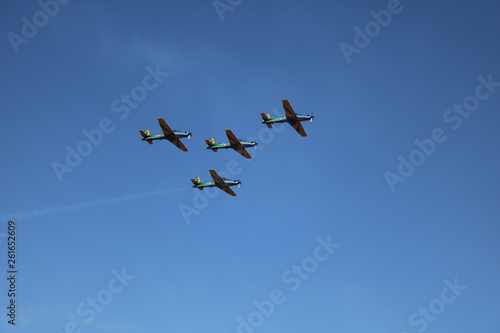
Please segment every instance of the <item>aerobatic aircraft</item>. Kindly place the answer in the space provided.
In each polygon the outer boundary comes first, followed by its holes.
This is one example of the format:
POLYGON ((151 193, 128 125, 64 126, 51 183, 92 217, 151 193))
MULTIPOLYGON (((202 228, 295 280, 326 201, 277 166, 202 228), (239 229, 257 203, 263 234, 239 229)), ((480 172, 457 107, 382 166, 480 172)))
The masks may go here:
POLYGON ((192 137, 192 133, 188 131, 184 131, 172 130, 166 123, 163 118, 158 118, 158 121, 163 132, 163 134, 155 134, 151 135, 149 130, 143 131, 139 131, 142 136, 142 141, 146 141, 152 145, 154 140, 161 140, 165 139, 169 141, 183 151, 189 151, 180 140, 180 138, 186 138, 184 137, 190 138, 192 137))
POLYGON ((272 124, 277 123, 282 123, 287 122, 303 137, 307 136, 307 135, 300 122, 310 120, 312 123, 314 120, 314 115, 310 114, 311 115, 306 115, 296 114, 293 110, 288 100, 282 100, 285 113, 285 117, 281 118, 271 118, 270 114, 261 113, 262 119, 262 123, 267 124, 268 128, 272 128, 272 124))
POLYGON ((219 149, 226 149, 231 148, 248 159, 252 159, 251 158, 250 154, 246 151, 245 147, 253 147, 257 148, 258 144, 254 141, 247 141, 239 139, 235 136, 231 130, 227 129, 225 131, 229 141, 228 143, 215 143, 215 140, 213 138, 209 140, 204 140, 207 144, 207 149, 212 149, 215 153, 219 149))
POLYGON ((206 187, 217 187, 224 191, 232 196, 236 196, 233 190, 230 189, 230 186, 235 186, 236 184, 239 188, 242 182, 238 180, 231 180, 224 178, 220 177, 214 170, 209 170, 210 173, 213 180, 213 182, 202 182, 199 177, 190 180, 193 182, 193 188, 197 188, 202 191, 206 187))

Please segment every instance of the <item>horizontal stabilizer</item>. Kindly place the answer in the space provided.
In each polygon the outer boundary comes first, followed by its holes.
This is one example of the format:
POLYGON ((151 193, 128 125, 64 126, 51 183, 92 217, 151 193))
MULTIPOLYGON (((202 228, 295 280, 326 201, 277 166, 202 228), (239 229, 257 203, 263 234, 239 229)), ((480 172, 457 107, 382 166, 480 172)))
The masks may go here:
POLYGON ((262 123, 265 123, 266 124, 268 128, 272 128, 272 124, 270 123, 268 123, 266 122, 272 118, 269 116, 271 115, 262 113, 260 114, 262 118, 262 123))
MULTIPOLYGON (((149 130, 144 131, 140 130, 139 132, 141 135, 143 139, 143 140, 149 137, 150 135, 150 134, 149 130)), ((149 144, 153 144, 153 140, 146 140, 149 144)))

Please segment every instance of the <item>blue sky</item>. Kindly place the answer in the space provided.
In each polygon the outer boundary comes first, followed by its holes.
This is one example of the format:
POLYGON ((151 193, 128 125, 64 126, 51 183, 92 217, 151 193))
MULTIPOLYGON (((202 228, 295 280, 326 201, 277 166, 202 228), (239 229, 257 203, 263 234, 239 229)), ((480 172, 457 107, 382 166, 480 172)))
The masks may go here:
POLYGON ((457 1, 451 4, 416 1, 220 1, 219 14, 211 1, 81 2, 43 1, 1 2, 2 111, 1 153, 0 288, 1 332, 215 332, 228 333, 305 332, 498 332, 500 328, 499 168, 500 80, 498 57, 500 49, 499 3, 493 0, 457 1), (308 136, 302 139, 288 124, 268 131, 260 122, 260 113, 281 114, 281 99, 288 99, 297 113, 314 113, 317 122, 303 124, 308 136), (7 220, 17 221, 16 326, 7 323, 7 220), (139 129, 160 133, 156 118, 163 117, 172 128, 193 131, 193 139, 183 141, 190 151, 185 153, 164 141, 149 145, 140 141, 139 129), (229 128, 240 138, 255 138, 261 145, 250 162, 232 151, 206 151, 204 139, 226 140, 224 130, 229 128), (222 192, 192 190, 190 179, 198 176, 209 181, 209 169, 226 172, 244 182, 234 198, 222 192), (69 149, 83 152, 81 157, 67 161, 69 149))

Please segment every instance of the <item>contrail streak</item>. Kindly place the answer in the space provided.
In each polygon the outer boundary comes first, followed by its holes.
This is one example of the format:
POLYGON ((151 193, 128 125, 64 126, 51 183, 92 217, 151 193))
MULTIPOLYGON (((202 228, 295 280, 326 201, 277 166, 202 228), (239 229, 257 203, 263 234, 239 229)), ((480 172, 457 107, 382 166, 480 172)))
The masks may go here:
POLYGON ((0 217, 0 221, 15 220, 34 218, 47 215, 72 212, 80 209, 101 206, 114 203, 120 203, 152 196, 164 195, 186 190, 189 189, 186 187, 184 188, 175 188, 164 190, 160 190, 124 196, 101 199, 77 203, 69 205, 49 208, 40 209, 29 211, 20 212, 13 214, 5 214, 0 217))

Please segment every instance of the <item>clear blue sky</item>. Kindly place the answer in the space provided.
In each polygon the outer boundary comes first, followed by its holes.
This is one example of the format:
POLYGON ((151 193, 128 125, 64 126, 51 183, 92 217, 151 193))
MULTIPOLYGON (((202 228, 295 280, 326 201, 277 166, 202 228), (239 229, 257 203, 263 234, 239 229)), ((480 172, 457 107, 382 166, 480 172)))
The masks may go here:
POLYGON ((2 87, 0 189, 0 327, 2 332, 109 332, 126 333, 185 332, 244 333, 345 332, 500 332, 500 183, 499 179, 500 73, 500 4, 493 0, 440 3, 425 1, 230 1, 188 1, 52 1, 2 1, 0 7, 2 87), (281 99, 288 99, 297 113, 314 113, 317 122, 303 124, 308 136, 302 139, 288 124, 270 133, 260 122, 260 113, 281 114, 281 99), (16 327, 7 323, 7 219, 15 219, 17 227, 16 327), (225 128, 244 138, 256 137, 261 144, 251 163, 232 151, 206 151, 203 139, 225 140, 225 128), (189 150, 186 154, 164 140, 151 145, 140 141, 139 129, 160 133, 156 118, 163 117, 174 129, 191 130, 195 138, 183 141, 189 150), (222 192, 192 191, 190 178, 211 179, 208 170, 227 171, 244 183, 234 198, 222 192), (69 148, 87 156, 66 161, 69 148))

